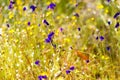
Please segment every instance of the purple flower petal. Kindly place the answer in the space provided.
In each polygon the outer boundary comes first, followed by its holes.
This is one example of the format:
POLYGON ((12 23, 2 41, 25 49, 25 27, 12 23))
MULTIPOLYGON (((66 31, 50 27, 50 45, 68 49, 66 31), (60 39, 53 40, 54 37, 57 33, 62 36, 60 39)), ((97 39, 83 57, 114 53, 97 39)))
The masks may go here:
POLYGON ((115 28, 118 28, 119 26, 119 22, 117 22, 115 26, 115 28))
POLYGON ((80 28, 78 28, 78 31, 80 31, 80 28))
POLYGON ((56 4, 52 3, 50 3, 47 8, 48 9, 54 9, 56 6, 56 4))
POLYGON ((36 60, 35 63, 37 65, 39 65, 40 61, 38 60, 36 60))
POLYGON ((105 48, 109 51, 110 50, 110 46, 108 46, 105 48))
POLYGON ((71 65, 70 70, 74 70, 75 68, 76 67, 72 66, 71 65))
POLYGON ((51 39, 47 38, 45 40, 46 43, 50 43, 51 41, 51 39))
POLYGON ((114 18, 117 18, 120 14, 120 12, 117 12, 114 16, 114 18))
POLYGON ((63 28, 60 28, 61 33, 63 30, 63 28))
POLYGON ((14 1, 10 1, 10 4, 15 4, 15 2, 14 1))
POLYGON ((47 76, 45 75, 40 77, 44 78, 42 79, 47 79, 47 76))
POLYGON ((42 76, 38 76, 38 80, 42 80, 42 76))
POLYGON ((102 36, 100 36, 100 40, 103 41, 104 39, 104 37, 102 36))
POLYGON ((50 38, 51 39, 54 34, 54 32, 52 32, 48 34, 48 38, 50 38))
POLYGON ((66 70, 66 74, 69 74, 70 72, 70 70, 66 70))
POLYGON ((79 17, 79 14, 77 13, 75 13, 74 16, 79 17))
POLYGON ((12 9, 13 7, 13 5, 11 3, 8 7, 8 9, 12 9))
POLYGON ((107 0, 107 2, 110 2, 112 0, 107 0))
POLYGON ((46 19, 44 21, 43 19, 43 23, 46 25, 50 25, 49 24, 46 19))
POLYGON ((98 36, 97 35, 96 40, 98 40, 98 36))
POLYGON ((111 23, 109 20, 108 22, 109 26, 111 23))
POLYGON ((32 12, 35 11, 35 10, 37 7, 33 5, 30 6, 30 7, 32 10, 32 12))
POLYGON ((86 60, 86 63, 89 63, 89 60, 86 60))
POLYGON ((8 29, 10 26, 8 23, 7 25, 8 29))
POLYGON ((31 23, 29 21, 28 23, 29 27, 31 23))
POLYGON ((26 9, 26 7, 24 7, 23 10, 24 12, 26 9))

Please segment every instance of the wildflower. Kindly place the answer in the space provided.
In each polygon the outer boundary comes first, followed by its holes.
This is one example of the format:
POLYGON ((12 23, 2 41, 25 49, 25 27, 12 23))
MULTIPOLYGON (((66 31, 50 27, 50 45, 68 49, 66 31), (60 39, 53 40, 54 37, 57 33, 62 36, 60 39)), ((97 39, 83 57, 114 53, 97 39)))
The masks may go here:
POLYGON ((41 80, 42 80, 42 76, 38 76, 38 79, 41 80))
POLYGON ((89 63, 89 60, 86 60, 86 63, 89 63))
POLYGON ((29 27, 31 23, 29 21, 28 23, 29 27))
POLYGON ((109 26, 111 23, 109 20, 108 22, 109 26))
POLYGON ((69 74, 70 72, 70 70, 66 70, 66 74, 69 74))
POLYGON ((40 26, 40 24, 37 25, 40 26))
POLYGON ((74 70, 75 68, 76 67, 72 66, 71 65, 70 70, 74 70))
POLYGON ((32 10, 32 12, 35 11, 35 10, 37 7, 33 5, 30 6, 30 7, 32 10))
POLYGON ((98 40, 98 36, 97 35, 96 40, 98 40))
POLYGON ((41 76, 43 79, 47 79, 47 77, 48 76, 45 75, 41 76))
POLYGON ((8 9, 12 9, 14 4, 16 3, 12 1, 10 1, 10 3, 8 7, 8 9))
POLYGON ((49 24, 46 19, 44 21, 43 19, 43 23, 46 25, 50 25, 49 24))
POLYGON ((10 26, 8 23, 7 25, 8 29, 10 26))
POLYGON ((45 40, 46 43, 50 43, 51 41, 51 39, 47 38, 45 40))
POLYGON ((77 7, 79 4, 77 2, 75 6, 77 7))
POLYGON ((102 36, 100 36, 100 40, 103 41, 104 39, 104 37, 102 36))
POLYGON ((24 12, 26 9, 26 7, 24 7, 23 10, 24 12))
POLYGON ((80 28, 78 28, 78 31, 80 31, 80 28))
POLYGON ((47 7, 47 9, 54 9, 56 6, 56 4, 52 3, 50 3, 47 7))
POLYGON ((12 9, 13 7, 13 5, 11 3, 8 7, 8 9, 12 9))
POLYGON ((114 16, 114 18, 117 18, 120 14, 120 12, 117 12, 114 16))
POLYGON ((60 28, 61 33, 63 30, 63 28, 60 28))
POLYGON ((35 63, 37 65, 39 65, 40 61, 38 60, 36 60, 35 63))
POLYGON ((51 39, 54 34, 54 32, 51 32, 48 36, 49 39, 51 39))
POLYGON ((74 16, 79 17, 79 14, 77 13, 75 13, 74 16))
POLYGON ((15 2, 14 1, 10 1, 10 4, 15 4, 15 2))
POLYGON ((47 38, 45 40, 46 43, 50 43, 52 41, 52 37, 54 34, 54 32, 50 32, 52 33, 49 33, 47 38))
POLYGON ((107 0, 107 2, 110 2, 112 0, 107 0))
POLYGON ((109 51, 110 50, 110 46, 108 46, 105 48, 109 51))
POLYGON ((115 26, 115 28, 118 28, 119 26, 119 22, 117 22, 115 26))

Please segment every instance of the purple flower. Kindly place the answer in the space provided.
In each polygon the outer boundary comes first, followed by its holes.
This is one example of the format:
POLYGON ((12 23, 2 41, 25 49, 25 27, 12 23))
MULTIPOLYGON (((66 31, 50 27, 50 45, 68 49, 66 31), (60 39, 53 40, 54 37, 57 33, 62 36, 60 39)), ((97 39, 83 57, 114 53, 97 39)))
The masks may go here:
POLYGON ((32 12, 35 11, 35 10, 37 7, 33 5, 30 6, 30 7, 32 10, 32 12))
POLYGON ((119 22, 117 22, 115 26, 115 28, 118 28, 119 26, 119 22))
POLYGON ((76 67, 72 66, 71 65, 70 70, 74 70, 75 68, 76 67))
POLYGON ((43 23, 46 25, 50 25, 49 24, 46 19, 44 21, 43 19, 43 23))
POLYGON ((109 20, 108 22, 109 26, 111 23, 109 20))
POLYGON ((78 2, 75 6, 77 7, 79 5, 78 2))
POLYGON ((69 74, 70 72, 70 70, 66 70, 66 74, 69 74))
POLYGON ((31 23, 29 21, 28 23, 29 27, 31 23))
POLYGON ((24 7, 23 10, 24 12, 26 9, 26 7, 24 7))
POLYGON ((48 36, 45 40, 46 43, 50 43, 52 41, 52 37, 54 34, 54 32, 50 32, 48 35, 48 36))
POLYGON ((38 60, 36 60, 35 63, 37 65, 39 65, 40 61, 38 60))
POLYGON ((62 26, 60 29, 61 33, 63 30, 62 26))
POLYGON ((14 1, 10 1, 10 4, 15 4, 15 2, 14 1))
POLYGON ((110 2, 112 0, 107 0, 107 2, 110 2))
POLYGON ((16 3, 12 1, 10 1, 10 3, 8 7, 8 9, 12 9, 14 4, 16 3))
POLYGON ((108 46, 105 48, 109 51, 110 50, 110 46, 108 46))
POLYGON ((47 79, 47 77, 48 76, 45 75, 41 76, 43 79, 47 79))
POLYGON ((42 80, 42 76, 38 76, 38 80, 42 80))
POLYGON ((79 17, 79 14, 77 13, 75 13, 74 16, 79 17))
POLYGON ((51 41, 51 39, 47 38, 45 40, 46 43, 50 43, 51 41))
POLYGON ((8 29, 10 26, 8 23, 7 25, 8 29))
POLYGON ((54 34, 54 32, 52 32, 48 34, 48 38, 51 39, 54 34))
POLYGON ((102 36, 100 36, 100 40, 103 41, 104 39, 104 37, 102 36))
POLYGON ((120 14, 120 12, 117 12, 114 16, 114 18, 117 18, 120 14))
POLYGON ((97 35, 96 40, 98 40, 98 36, 97 35))
POLYGON ((86 60, 86 63, 89 63, 89 60, 86 60))
POLYGON ((13 7, 13 5, 11 3, 8 7, 8 9, 12 9, 13 7))
POLYGON ((40 24, 37 25, 40 26, 40 24))
POLYGON ((54 9, 56 6, 56 4, 52 3, 50 3, 47 8, 48 9, 54 9))
POLYGON ((78 31, 80 31, 80 28, 78 28, 78 31))

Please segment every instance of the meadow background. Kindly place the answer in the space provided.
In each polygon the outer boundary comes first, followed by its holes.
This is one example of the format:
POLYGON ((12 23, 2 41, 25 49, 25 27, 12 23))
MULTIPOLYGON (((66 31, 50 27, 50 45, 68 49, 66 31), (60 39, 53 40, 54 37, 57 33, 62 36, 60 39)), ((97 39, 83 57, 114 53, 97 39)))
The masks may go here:
POLYGON ((119 16, 120 12, 120 0, 16 0, 12 1, 8 0, 0 0, 0 80, 120 80, 120 33, 119 24, 120 20, 119 16))

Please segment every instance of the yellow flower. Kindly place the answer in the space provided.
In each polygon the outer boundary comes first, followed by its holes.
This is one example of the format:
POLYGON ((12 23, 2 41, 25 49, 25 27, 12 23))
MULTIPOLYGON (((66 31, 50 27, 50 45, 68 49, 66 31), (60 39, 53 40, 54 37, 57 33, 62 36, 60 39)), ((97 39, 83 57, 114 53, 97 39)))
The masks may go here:
POLYGON ((8 16, 9 14, 9 19, 12 19, 14 15, 14 13, 13 12, 9 12, 8 16))
POLYGON ((69 38, 65 38, 64 41, 69 43, 70 41, 70 39, 69 38))
POLYGON ((52 12, 50 11, 46 13, 46 16, 48 16, 52 14, 52 12))
POLYGON ((107 14, 109 12, 108 9, 105 9, 105 13, 107 14))
POLYGON ((16 0, 17 5, 22 5, 22 0, 16 0))
POLYGON ((16 32, 12 29, 8 31, 10 32, 8 33, 12 33, 16 32))
POLYGON ((76 20, 76 17, 74 16, 73 15, 72 20, 76 20))
POLYGON ((93 22, 94 18, 94 17, 92 17, 91 19, 93 22))
POLYGON ((105 7, 101 4, 100 4, 96 7, 99 9, 103 9, 105 7))

